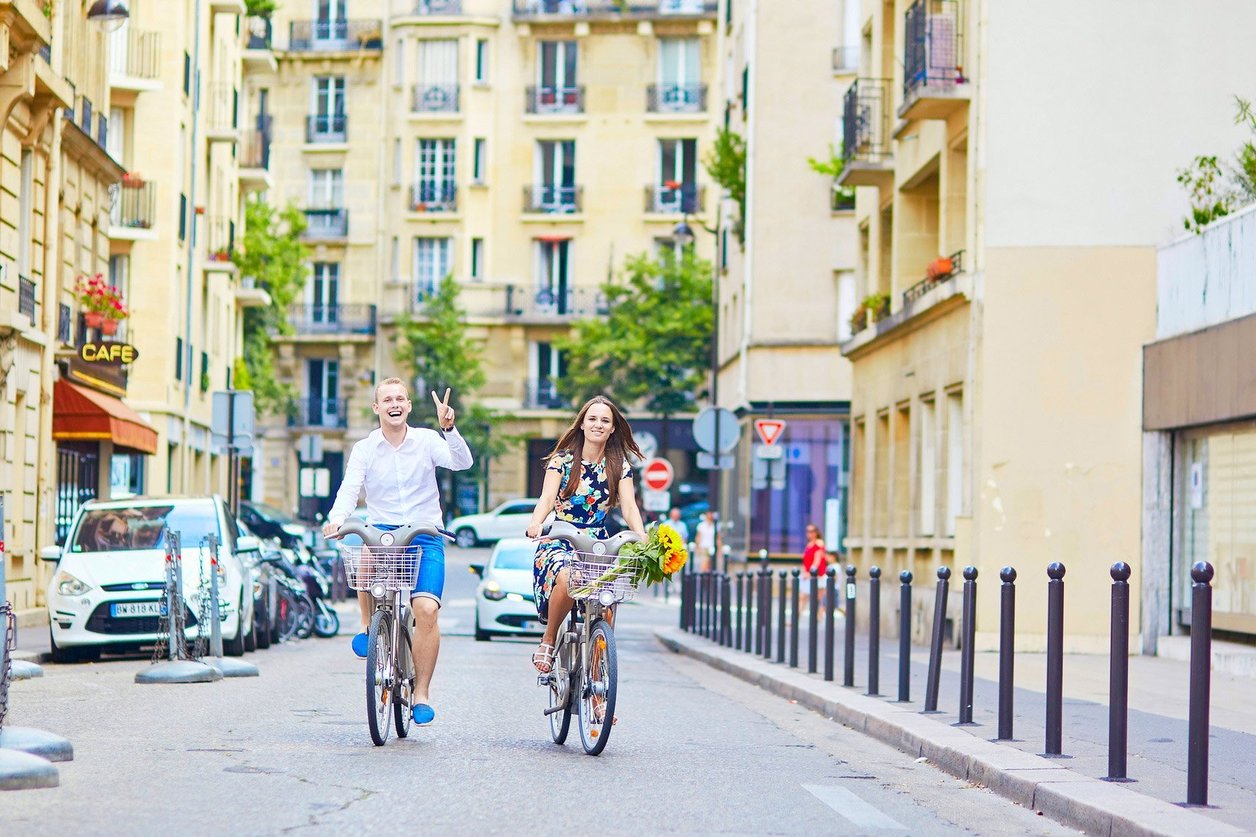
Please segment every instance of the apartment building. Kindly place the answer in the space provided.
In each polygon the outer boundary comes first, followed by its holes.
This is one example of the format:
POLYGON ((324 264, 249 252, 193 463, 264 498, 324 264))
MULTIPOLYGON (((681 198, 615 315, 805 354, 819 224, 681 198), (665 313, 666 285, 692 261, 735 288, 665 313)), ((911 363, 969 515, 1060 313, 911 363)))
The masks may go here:
MULTIPOLYGON (((1066 2, 1050 12, 982 0, 897 0, 862 4, 859 72, 844 94, 845 184, 856 187, 860 314, 841 352, 853 363, 853 478, 847 551, 862 573, 875 564, 888 574, 910 569, 918 579, 914 626, 921 635, 929 621, 936 568, 976 566, 981 586, 996 585, 1001 566, 1018 568, 1018 646, 1031 650, 1044 645, 1046 565, 1057 560, 1067 565, 1065 627, 1069 648, 1082 651, 1106 649, 1108 567, 1125 560, 1140 579, 1142 346, 1156 335, 1155 245, 1176 235, 1187 206, 1174 175, 1196 155, 1235 145, 1231 97, 1242 74, 1238 35, 1252 23, 1256 10, 1237 2, 1211 2, 1208 15, 1163 2, 1147 4, 1135 15, 1100 4, 1066 2), (1175 44, 1155 61, 1141 61, 1153 44, 1175 44), (1183 70, 1205 60, 1211 69, 1205 77, 1183 70)), ((978 645, 991 648, 998 632, 997 596, 978 598, 978 645)))
MULTIPOLYGON (((606 0, 340 0, 310 4, 287 3, 268 21, 254 21, 249 34, 278 61, 275 70, 249 63, 246 120, 268 136, 271 203, 294 202, 306 211, 311 259, 305 299, 291 314, 295 334, 276 338, 278 366, 302 391, 295 416, 268 420, 255 474, 254 495, 309 515, 328 508, 350 445, 377 424, 369 408, 376 379, 408 373, 393 357, 399 316, 424 317, 425 302, 443 277, 454 276, 474 341, 483 346, 487 384, 474 398, 510 416, 499 431, 526 441, 492 463, 486 496, 465 498, 466 505, 488 504, 540 491, 540 457, 571 419, 555 388, 566 363, 552 343, 577 319, 605 311, 599 290, 629 255, 669 245, 678 221, 712 224, 716 198, 698 161, 714 139, 719 84, 715 3, 692 0, 657 0, 625 6, 606 0), (298 442, 311 436, 318 456, 302 465, 298 442)), ((714 241, 699 244, 710 258, 714 241)))
POLYGON ((745 207, 726 200, 721 217, 718 350, 720 405, 735 410, 742 428, 734 463, 723 482, 721 513, 732 525, 724 540, 738 553, 800 556, 808 522, 820 526, 828 542, 837 545, 844 533, 848 480, 851 365, 841 354, 838 342, 849 335, 848 319, 854 304, 856 256, 853 195, 810 167, 808 158, 826 161, 840 148, 835 129, 840 111, 841 84, 853 76, 857 39, 857 6, 853 3, 817 3, 806 0, 735 2, 724 7, 723 125, 746 141, 745 207), (754 421, 769 418, 786 420, 779 460, 761 459, 754 421))

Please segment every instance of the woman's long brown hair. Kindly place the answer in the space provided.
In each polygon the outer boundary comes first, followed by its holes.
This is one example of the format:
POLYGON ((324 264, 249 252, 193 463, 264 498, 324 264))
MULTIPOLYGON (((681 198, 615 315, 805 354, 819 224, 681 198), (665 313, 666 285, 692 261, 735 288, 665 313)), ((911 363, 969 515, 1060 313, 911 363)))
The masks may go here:
POLYGON ((560 494, 561 499, 571 499, 583 475, 583 448, 585 441, 582 425, 588 411, 595 404, 605 404, 611 411, 613 427, 605 449, 606 472, 609 491, 609 502, 613 506, 619 503, 619 484, 624 473, 625 462, 630 453, 639 459, 645 458, 634 439, 630 425, 613 403, 605 396, 594 396, 583 405, 572 424, 559 440, 552 451, 546 456, 546 461, 559 454, 570 453, 573 457, 573 469, 560 494))

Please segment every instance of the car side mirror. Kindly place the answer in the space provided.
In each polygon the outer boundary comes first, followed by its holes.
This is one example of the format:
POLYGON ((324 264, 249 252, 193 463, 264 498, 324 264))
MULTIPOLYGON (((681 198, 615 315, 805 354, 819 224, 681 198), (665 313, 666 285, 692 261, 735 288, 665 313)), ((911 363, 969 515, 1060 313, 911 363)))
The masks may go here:
POLYGON ((54 563, 59 561, 63 553, 62 547, 58 546, 45 546, 39 552, 40 560, 54 563))
POLYGON ((256 536, 242 536, 237 539, 237 552, 256 552, 260 551, 260 542, 256 536))
POLYGON ((485 568, 484 564, 471 563, 468 568, 468 571, 482 578, 485 568))

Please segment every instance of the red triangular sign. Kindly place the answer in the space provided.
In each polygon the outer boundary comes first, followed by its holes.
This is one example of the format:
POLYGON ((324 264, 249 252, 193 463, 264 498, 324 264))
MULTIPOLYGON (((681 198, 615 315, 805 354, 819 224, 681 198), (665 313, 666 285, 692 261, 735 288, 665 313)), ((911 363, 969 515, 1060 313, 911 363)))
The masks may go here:
POLYGON ((773 445, 778 441, 782 434, 786 424, 784 420, 766 419, 759 419, 754 422, 755 428, 759 436, 764 444, 769 446, 773 445))

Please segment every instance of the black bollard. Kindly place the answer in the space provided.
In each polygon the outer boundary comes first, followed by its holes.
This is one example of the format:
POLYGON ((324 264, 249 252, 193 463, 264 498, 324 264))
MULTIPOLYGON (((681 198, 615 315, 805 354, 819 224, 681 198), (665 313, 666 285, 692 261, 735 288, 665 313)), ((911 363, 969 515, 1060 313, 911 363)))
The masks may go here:
POLYGON ((695 576, 696 592, 695 633, 700 636, 703 634, 705 623, 705 606, 706 572, 702 571, 695 576))
POLYGON ((1130 591, 1128 580, 1131 574, 1131 568, 1124 562, 1118 562, 1111 567, 1110 574, 1113 580, 1111 595, 1109 731, 1108 780, 1117 781, 1127 781, 1129 629, 1129 601, 1130 591))
POLYGON ((791 638, 789 666, 793 668, 798 668, 801 624, 800 603, 800 570, 796 568, 791 571, 792 599, 793 628, 791 638))
POLYGON ((755 630, 753 648, 753 653, 757 655, 762 653, 764 605, 764 573, 761 569, 756 572, 755 581, 756 586, 755 595, 756 606, 755 611, 755 630))
POLYGON ((787 633, 787 620, 788 574, 787 570, 781 570, 779 574, 778 607, 779 607, 778 620, 777 655, 777 663, 785 664, 786 657, 787 633))
POLYGON ((726 647, 732 647, 732 593, 731 578, 726 572, 723 576, 723 602, 722 645, 726 647))
POLYGON ((1046 569, 1049 577, 1048 592, 1047 647, 1046 660, 1046 718, 1045 755, 1062 755, 1062 686, 1063 664, 1064 577, 1066 569, 1062 563, 1054 562, 1046 569))
POLYGON ((715 636, 715 626, 718 614, 718 573, 713 571, 708 574, 707 584, 708 588, 707 593, 707 610, 706 633, 707 638, 713 640, 715 636))
POLYGON ((898 702, 910 702, 910 647, 912 596, 911 587, 913 576, 910 571, 902 571, 899 576, 901 584, 900 590, 898 698, 898 702))
POLYGON ((969 565, 963 571, 962 632, 959 718, 958 724, 973 724, 974 662, 976 583, 978 569, 969 565))
MULTIPOLYGON (((809 581, 809 594, 810 598, 808 612, 809 635, 808 650, 808 672, 813 674, 818 672, 819 616, 819 578, 813 575, 809 581)), ((832 609, 829 605, 829 621, 833 619, 832 609)), ((827 585, 832 586, 833 582, 826 580, 827 585)))
POLYGON ((1208 785, 1208 752, 1211 652, 1212 608, 1212 591, 1210 583, 1214 576, 1214 568, 1207 562, 1196 562, 1191 569, 1192 580, 1190 677, 1188 747, 1187 805, 1207 805, 1208 785))
POLYGON ((852 565, 848 565, 845 569, 846 574, 845 591, 845 625, 844 648, 844 675, 843 686, 854 687, 855 653, 855 636, 856 630, 855 617, 856 595, 857 591, 855 577, 858 570, 852 565))
MULTIPOLYGON (((824 681, 832 681, 834 677, 834 643, 835 625, 836 567, 829 566, 826 574, 825 619, 825 654, 824 681)), ((817 632, 815 596, 817 589, 817 581, 813 578, 811 588, 813 601, 812 608, 812 637, 810 647, 814 650, 816 646, 815 636, 817 632)), ((813 652, 809 671, 815 674, 814 654, 813 652)))
POLYGON ((772 632, 773 628, 772 621, 773 595, 773 574, 770 568, 765 571, 765 597, 764 632, 763 655, 764 659, 770 660, 772 656, 772 632))
POLYGON ((944 631, 947 599, 951 572, 948 567, 940 567, 937 571, 938 582, 936 586, 934 616, 926 687, 925 712, 937 712, 937 708, 944 631))
POLYGON ((1014 584, 1017 574, 1013 567, 1008 566, 1001 570, 1001 600, 999 662, 998 740, 1013 740, 1013 690, 1015 603, 1015 588, 1014 584))
POLYGON ((746 570, 745 575, 744 606, 742 614, 743 629, 741 651, 750 652, 753 646, 754 626, 754 611, 756 606, 755 591, 755 574, 753 570, 746 570))
POLYGON ((742 631, 743 617, 745 609, 744 592, 745 571, 739 571, 736 576, 736 588, 735 592, 737 605, 735 625, 734 642, 733 647, 739 651, 742 647, 742 631))
POLYGON ((681 631, 686 631, 690 630, 689 612, 690 592, 690 587, 689 582, 690 574, 682 570, 681 587, 681 595, 680 614, 679 618, 681 631))
POLYGON ((874 566, 869 570, 870 580, 869 620, 868 661, 868 694, 874 696, 879 695, 879 641, 880 619, 880 581, 881 571, 879 567, 874 566))

